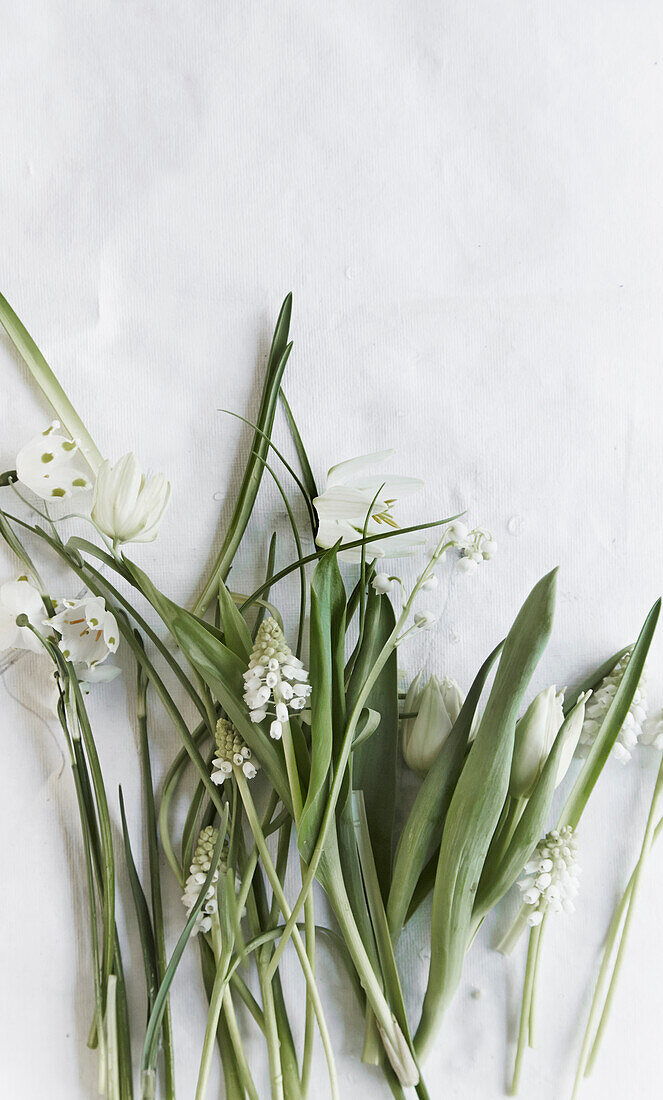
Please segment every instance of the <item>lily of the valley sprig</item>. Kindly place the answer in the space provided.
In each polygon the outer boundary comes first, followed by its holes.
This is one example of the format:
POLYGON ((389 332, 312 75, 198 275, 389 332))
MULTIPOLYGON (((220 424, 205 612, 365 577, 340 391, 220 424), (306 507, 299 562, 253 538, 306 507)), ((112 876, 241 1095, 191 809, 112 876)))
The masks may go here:
MULTIPOLYGON (((484 584, 481 599, 489 599, 491 570, 470 577, 496 554, 494 535, 462 514, 404 523, 403 503, 415 507, 422 480, 390 472, 391 448, 340 462, 336 455, 309 457, 281 383, 290 354, 291 297, 279 312, 241 488, 192 611, 173 602, 139 566, 141 545, 159 537, 172 490, 164 474, 146 475, 132 451, 113 463, 114 439, 99 446, 18 317, 0 295, 0 320, 58 419, 44 432, 26 428, 26 443, 0 476, 0 532, 13 560, 0 584, 0 649, 30 650, 48 669, 78 808, 90 947, 90 1046, 97 1049, 99 1093, 113 1100, 134 1100, 135 1051, 140 1049, 140 1099, 175 1098, 176 1027, 170 1012, 170 993, 184 953, 196 954, 202 967, 197 991, 206 1008, 197 1077, 185 1095, 205 1100, 218 1056, 227 1096, 237 1100, 345 1099, 336 1060, 352 1056, 333 1047, 326 1011, 335 992, 321 979, 320 952, 330 949, 343 962, 356 997, 353 1054, 383 1074, 385 1095, 426 1099, 447 1091, 447 1082, 426 1083, 426 1059, 434 1043, 445 1043, 446 1011, 463 977, 464 960, 489 914, 512 889, 522 905, 502 949, 530 933, 513 1085, 517 1088, 531 1031, 542 930, 548 920, 572 911, 579 880, 580 819, 605 765, 645 744, 662 744, 661 723, 646 723, 643 675, 660 604, 651 610, 636 644, 618 651, 573 689, 531 690, 554 626, 556 569, 523 584, 521 610, 499 632, 466 692, 435 668, 434 647, 405 692, 400 690, 397 661, 412 639, 430 637, 443 614, 445 586, 462 598, 468 586, 484 584), (93 684, 99 705, 116 706, 121 695, 103 686, 122 672, 134 699, 128 714, 115 714, 113 742, 96 740, 85 697, 93 684), (410 921, 430 943, 430 962, 410 989, 411 968, 401 969, 398 942, 410 921), (288 947, 301 973, 302 1035, 290 1017, 297 1004, 281 983, 281 962, 288 947), (104 762, 112 757, 126 788, 140 786, 141 800, 128 804, 105 789, 104 762), (242 549, 252 563, 263 544, 266 514, 272 527, 258 589, 243 583, 242 549), (250 523, 266 471, 278 491, 259 526, 250 523), (292 460, 271 439, 280 406, 294 446, 292 460), (152 770, 174 732, 180 747, 163 776, 152 770), (570 789, 561 817, 550 821, 553 794, 566 783, 570 789), (282 582, 292 575, 300 585, 294 615, 282 582), (134 857, 134 839, 146 837, 148 850, 142 874, 134 857), (127 920, 140 938, 141 952, 124 950, 127 920), (142 985, 147 1024, 128 1011, 142 985), (401 767, 411 774, 409 804, 398 785, 401 767), (331 922, 322 924, 319 891, 326 893, 331 922), (315 1065, 318 1039, 324 1056, 326 1084, 315 1065), (320 490, 314 469, 331 467, 320 490), (168 894, 183 900, 174 921, 168 894), (121 913, 122 896, 132 898, 133 914, 121 913), (127 721, 135 721, 136 738, 122 735, 127 721), (57 583, 50 581, 50 562, 60 565, 57 583), (291 545, 277 532, 286 518, 291 545), (162 881, 161 854, 172 878, 162 881)), ((659 830, 663 769, 656 784, 637 869, 618 910, 627 928, 645 858, 659 830)), ((595 1058, 609 1003, 597 1022, 598 990, 578 1068, 595 1058)), ((186 563, 186 534, 180 533, 178 563, 186 563)), ((605 956, 620 937, 611 931, 605 956)))

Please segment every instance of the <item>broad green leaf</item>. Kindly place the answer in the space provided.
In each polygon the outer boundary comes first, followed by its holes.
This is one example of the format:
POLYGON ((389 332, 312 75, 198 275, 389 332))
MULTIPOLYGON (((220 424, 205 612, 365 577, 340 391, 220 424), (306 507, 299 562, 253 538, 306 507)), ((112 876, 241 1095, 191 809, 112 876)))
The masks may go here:
POLYGON ((474 900, 485 858, 507 794, 513 750, 515 725, 525 691, 550 635, 554 608, 556 573, 555 569, 537 583, 525 602, 505 640, 494 682, 474 741, 451 800, 441 841, 433 900, 431 923, 431 958, 428 983, 416 1038, 417 1051, 422 1056, 436 1032, 443 1013, 459 982, 470 931, 474 900))
POLYGON ((483 917, 508 891, 515 882, 530 858, 537 844, 546 831, 546 824, 556 784, 559 760, 563 749, 567 730, 573 711, 569 711, 559 730, 535 788, 527 803, 505 852, 495 862, 491 861, 492 845, 484 866, 475 901, 473 919, 475 926, 483 917))
POLYGON ((308 789, 298 829, 298 846, 304 860, 308 862, 315 846, 324 812, 329 784, 329 775, 336 738, 340 736, 344 724, 343 653, 346 594, 338 566, 336 548, 327 552, 316 567, 311 581, 310 630, 311 731, 311 769, 308 789))
MULTIPOLYGON (((418 793, 402 832, 397 848, 387 909, 391 934, 397 940, 408 918, 409 910, 418 884, 424 871, 431 851, 439 845, 448 809, 466 758, 468 742, 478 703, 489 674, 502 648, 502 642, 492 652, 479 670, 453 727, 441 748, 418 793)), ((429 889, 433 886, 434 874, 429 872, 429 889)))

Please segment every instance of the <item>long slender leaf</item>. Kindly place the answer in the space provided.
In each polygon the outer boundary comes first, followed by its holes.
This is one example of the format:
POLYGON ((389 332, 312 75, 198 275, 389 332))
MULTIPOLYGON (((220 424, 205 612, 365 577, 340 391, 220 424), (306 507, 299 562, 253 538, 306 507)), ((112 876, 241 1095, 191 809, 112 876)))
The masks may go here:
POLYGON ((292 412, 282 387, 279 394, 300 465, 304 484, 311 501, 318 495, 318 491, 306 450, 303 443, 292 412))
POLYGON ((219 579, 225 580, 249 520, 259 490, 264 468, 260 458, 265 458, 273 425, 279 389, 292 344, 288 344, 288 337, 292 305, 292 294, 287 294, 278 318, 269 355, 264 385, 257 420, 259 431, 255 432, 239 494, 224 540, 208 580, 194 607, 194 613, 202 614, 216 594, 219 579))
POLYGON ((622 727, 642 675, 645 662, 657 624, 661 607, 660 597, 652 607, 644 623, 609 709, 602 723, 583 767, 571 791, 560 820, 560 827, 567 825, 576 827, 589 797, 608 758, 611 750, 622 727))
POLYGON ((159 984, 156 950, 152 923, 147 902, 134 861, 126 817, 122 788, 119 787, 119 798, 122 828, 127 869, 138 927, 143 959, 146 985, 148 1018, 151 1011, 159 984))

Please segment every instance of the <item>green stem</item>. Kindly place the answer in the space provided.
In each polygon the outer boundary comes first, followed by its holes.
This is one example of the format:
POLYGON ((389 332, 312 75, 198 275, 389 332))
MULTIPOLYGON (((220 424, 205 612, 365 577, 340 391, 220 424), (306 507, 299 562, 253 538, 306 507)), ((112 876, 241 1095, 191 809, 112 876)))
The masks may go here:
POLYGON ((528 1040, 529 1026, 529 1017, 535 972, 537 947, 539 939, 541 925, 531 928, 530 934, 524 983, 519 1029, 516 1057, 512 1081, 509 1092, 511 1096, 517 1095, 522 1071, 524 1055, 528 1040))
MULTIPOLYGON (((272 862, 245 777, 240 769, 236 769, 236 780, 245 809, 248 821, 276 899, 286 920, 290 919, 290 910, 281 884, 272 862)), ((291 935, 311 996, 327 1062, 333 1100, 339 1100, 338 1085, 332 1047, 318 991, 305 948, 296 925, 291 935)), ((271 964, 266 973, 267 981, 271 980, 271 964)))

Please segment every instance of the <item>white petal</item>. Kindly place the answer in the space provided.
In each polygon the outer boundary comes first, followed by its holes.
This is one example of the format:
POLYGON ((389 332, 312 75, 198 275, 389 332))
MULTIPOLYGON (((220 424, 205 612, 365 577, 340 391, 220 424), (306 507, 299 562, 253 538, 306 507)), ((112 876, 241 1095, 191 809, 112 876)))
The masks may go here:
POLYGON ((349 480, 359 478, 369 473, 376 465, 380 465, 395 454, 395 450, 391 449, 360 456, 342 462, 334 466, 328 471, 327 482, 327 487, 342 484, 346 484, 349 480))

